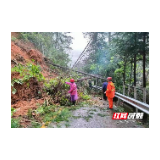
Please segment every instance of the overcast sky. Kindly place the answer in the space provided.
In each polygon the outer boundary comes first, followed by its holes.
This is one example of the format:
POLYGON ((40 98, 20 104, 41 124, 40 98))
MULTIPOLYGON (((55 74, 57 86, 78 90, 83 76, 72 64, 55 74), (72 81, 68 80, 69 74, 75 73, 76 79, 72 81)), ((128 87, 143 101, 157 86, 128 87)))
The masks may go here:
POLYGON ((71 32, 70 34, 74 39, 72 40, 73 44, 71 46, 72 50, 73 49, 69 54, 72 61, 71 64, 71 66, 75 63, 79 56, 82 52, 86 46, 87 44, 87 38, 86 40, 83 36, 83 33, 81 32, 71 32))

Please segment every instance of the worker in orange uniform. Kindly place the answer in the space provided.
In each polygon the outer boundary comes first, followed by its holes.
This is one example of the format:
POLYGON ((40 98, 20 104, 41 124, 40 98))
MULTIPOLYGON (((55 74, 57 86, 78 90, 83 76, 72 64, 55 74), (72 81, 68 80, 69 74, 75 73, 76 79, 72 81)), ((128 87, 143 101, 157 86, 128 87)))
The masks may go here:
POLYGON ((107 87, 106 94, 109 104, 109 109, 113 109, 113 99, 115 95, 115 87, 113 82, 112 81, 112 77, 108 77, 107 80, 108 84, 107 87))

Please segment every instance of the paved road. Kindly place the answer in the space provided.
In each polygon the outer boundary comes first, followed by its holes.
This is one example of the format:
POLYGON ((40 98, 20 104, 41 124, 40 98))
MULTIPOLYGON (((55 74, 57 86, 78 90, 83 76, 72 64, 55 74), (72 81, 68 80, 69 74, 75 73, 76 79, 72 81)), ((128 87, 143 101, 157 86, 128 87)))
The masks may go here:
MULTIPOLYGON (((96 103, 92 106, 90 106, 82 107, 76 110, 74 110, 72 114, 73 114, 72 118, 70 118, 69 122, 61 122, 58 127, 63 128, 144 128, 144 126, 139 123, 135 120, 112 120, 113 113, 114 111, 108 109, 108 102, 102 101, 104 100, 99 100, 99 98, 97 97, 93 99, 96 103)), ((50 127, 58 128, 57 127, 55 124, 51 124, 50 127)))

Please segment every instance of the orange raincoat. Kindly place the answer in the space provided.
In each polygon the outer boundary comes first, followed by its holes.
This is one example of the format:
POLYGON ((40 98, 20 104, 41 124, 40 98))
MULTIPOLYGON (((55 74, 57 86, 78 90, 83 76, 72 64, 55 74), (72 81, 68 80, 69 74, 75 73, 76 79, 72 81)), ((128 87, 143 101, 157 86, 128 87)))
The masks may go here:
POLYGON ((113 99, 115 95, 115 88, 114 83, 110 81, 111 82, 108 82, 107 90, 106 91, 106 95, 108 99, 109 104, 109 108, 113 108, 113 99))

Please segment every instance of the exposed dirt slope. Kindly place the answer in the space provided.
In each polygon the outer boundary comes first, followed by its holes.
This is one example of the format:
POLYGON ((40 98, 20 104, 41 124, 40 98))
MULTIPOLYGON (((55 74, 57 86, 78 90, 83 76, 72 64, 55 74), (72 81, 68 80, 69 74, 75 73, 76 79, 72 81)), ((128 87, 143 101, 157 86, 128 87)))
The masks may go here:
MULTIPOLYGON (((31 78, 29 81, 29 85, 28 85, 25 83, 21 85, 16 83, 15 83, 14 87, 17 91, 16 94, 12 94, 11 92, 11 107, 17 108, 16 109, 16 114, 15 112, 14 116, 26 115, 28 111, 28 109, 33 108, 37 108, 37 103, 38 103, 42 104, 44 101, 44 97, 38 92, 42 93, 41 92, 43 85, 42 83, 38 82, 36 78, 31 78)), ((41 68, 43 76, 47 79, 54 78, 57 76, 53 73, 51 73, 49 68, 46 64, 44 60, 45 57, 43 55, 40 51, 36 50, 35 46, 31 43, 29 42, 25 42, 22 40, 17 39, 13 41, 11 41, 11 67, 13 67, 18 64, 26 65, 28 62, 34 64, 39 65, 41 68), (34 58, 34 62, 32 61, 34 58)), ((14 78, 21 78, 19 73, 13 72, 15 73, 11 73, 11 80, 14 78)), ((12 32, 11 35, 13 37, 18 37, 20 34, 16 32, 12 32)))

